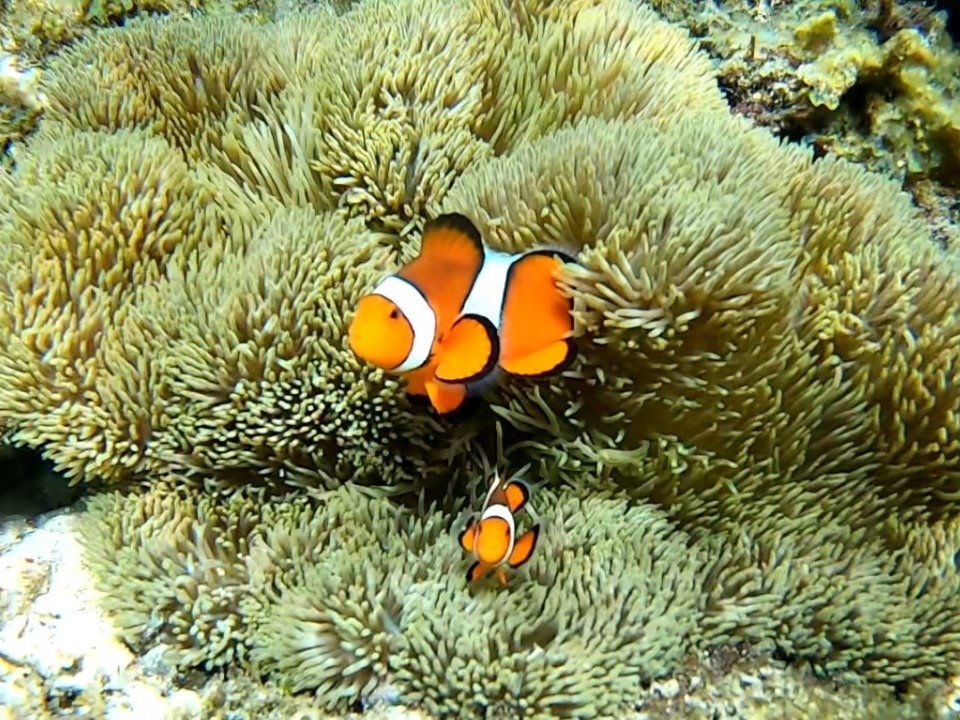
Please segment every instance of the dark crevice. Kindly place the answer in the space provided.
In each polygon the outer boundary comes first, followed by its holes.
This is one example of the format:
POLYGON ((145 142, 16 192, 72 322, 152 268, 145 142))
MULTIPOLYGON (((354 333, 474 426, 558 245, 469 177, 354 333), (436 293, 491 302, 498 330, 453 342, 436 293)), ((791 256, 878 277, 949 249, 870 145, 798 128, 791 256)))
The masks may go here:
POLYGON ((80 497, 84 486, 78 484, 72 485, 59 473, 54 470, 51 463, 43 457, 39 451, 29 448, 18 448, 0 447, 0 518, 15 515, 32 516, 70 505, 80 497))

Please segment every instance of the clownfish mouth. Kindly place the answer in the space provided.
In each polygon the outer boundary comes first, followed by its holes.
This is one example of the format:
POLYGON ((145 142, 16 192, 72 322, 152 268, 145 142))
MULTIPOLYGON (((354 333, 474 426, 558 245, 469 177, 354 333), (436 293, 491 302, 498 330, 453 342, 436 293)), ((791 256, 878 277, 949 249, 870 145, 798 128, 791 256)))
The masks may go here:
POLYGON ((382 364, 382 360, 381 353, 377 352, 378 348, 378 344, 370 333, 361 324, 355 323, 350 326, 348 337, 348 344, 352 352, 363 361, 375 365, 384 369, 390 369, 382 364))

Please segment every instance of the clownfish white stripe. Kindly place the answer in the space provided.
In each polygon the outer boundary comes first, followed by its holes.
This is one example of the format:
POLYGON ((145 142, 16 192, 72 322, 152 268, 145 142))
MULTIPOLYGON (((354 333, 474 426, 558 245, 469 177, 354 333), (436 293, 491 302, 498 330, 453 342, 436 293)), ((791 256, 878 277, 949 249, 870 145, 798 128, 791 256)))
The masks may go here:
POLYGON ((397 372, 408 372, 423 366, 429 359, 435 337, 437 322, 435 313, 421 292, 410 282, 396 275, 390 275, 383 279, 372 293, 392 301, 410 323, 413 339, 410 351, 404 361, 393 370, 397 372))
POLYGON ((509 545, 503 557, 505 559, 509 558, 513 552, 515 541, 515 523, 513 514, 507 506, 499 504, 489 506, 482 514, 481 520, 497 518, 501 519, 507 524, 508 528, 509 545))
POLYGON ((521 254, 513 255, 485 248, 484 253, 484 261, 461 311, 462 315, 477 315, 488 319, 497 331, 501 329, 503 308, 506 296, 507 280, 510 269, 515 262, 524 256, 521 254))
POLYGON ((482 507, 485 508, 490 506, 492 497, 497 490, 501 487, 502 481, 499 472, 495 471, 494 479, 486 493, 482 507))

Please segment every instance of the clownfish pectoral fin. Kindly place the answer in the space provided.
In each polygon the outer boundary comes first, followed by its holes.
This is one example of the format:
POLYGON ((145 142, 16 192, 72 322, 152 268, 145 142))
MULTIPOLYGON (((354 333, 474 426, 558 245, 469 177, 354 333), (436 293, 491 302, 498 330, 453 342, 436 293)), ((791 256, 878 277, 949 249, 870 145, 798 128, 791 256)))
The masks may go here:
POLYGON ((480 579, 486 573, 486 568, 478 560, 469 568, 466 574, 466 578, 468 582, 474 582, 480 579))
POLYGON ((516 480, 508 482, 505 489, 506 498, 508 506, 511 512, 515 514, 519 512, 528 502, 530 495, 530 491, 526 484, 516 480))
POLYGON ((465 551, 473 553, 475 541, 475 534, 474 530, 476 525, 476 519, 471 519, 467 526, 458 536, 458 542, 465 551))
POLYGON ((488 319, 477 315, 463 315, 456 321, 448 334, 441 343, 440 359, 435 374, 438 380, 449 383, 466 383, 479 379, 488 374, 496 367, 499 354, 499 341, 496 329, 488 319))
POLYGON ((572 301, 563 294, 557 285, 554 276, 561 264, 574 261, 562 253, 544 250, 529 252, 514 262, 509 271, 503 308, 501 334, 502 350, 498 365, 509 374, 530 377, 542 377, 558 373, 570 365, 576 356, 575 346, 571 338, 573 331, 572 301))
POLYGON ((536 525, 518 538, 510 555, 507 562, 513 568, 518 568, 529 560, 535 548, 539 536, 540 526, 536 525))
POLYGON ((449 384, 430 380, 425 383, 425 390, 435 410, 440 414, 446 414, 457 410, 463 403, 467 395, 467 391, 464 385, 449 384))

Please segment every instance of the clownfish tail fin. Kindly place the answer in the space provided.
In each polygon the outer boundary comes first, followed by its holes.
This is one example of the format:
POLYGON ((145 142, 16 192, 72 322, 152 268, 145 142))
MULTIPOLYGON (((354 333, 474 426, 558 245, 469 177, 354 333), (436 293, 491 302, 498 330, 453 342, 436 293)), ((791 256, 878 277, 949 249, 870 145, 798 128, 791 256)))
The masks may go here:
POLYGON ((510 374, 531 379, 543 379, 560 374, 571 366, 577 357, 577 346, 571 338, 565 338, 530 354, 515 359, 504 369, 510 374))
POLYGON ((518 538, 508 560, 508 564, 513 568, 517 568, 521 566, 529 560, 536 546, 540 530, 540 525, 536 525, 518 538))

